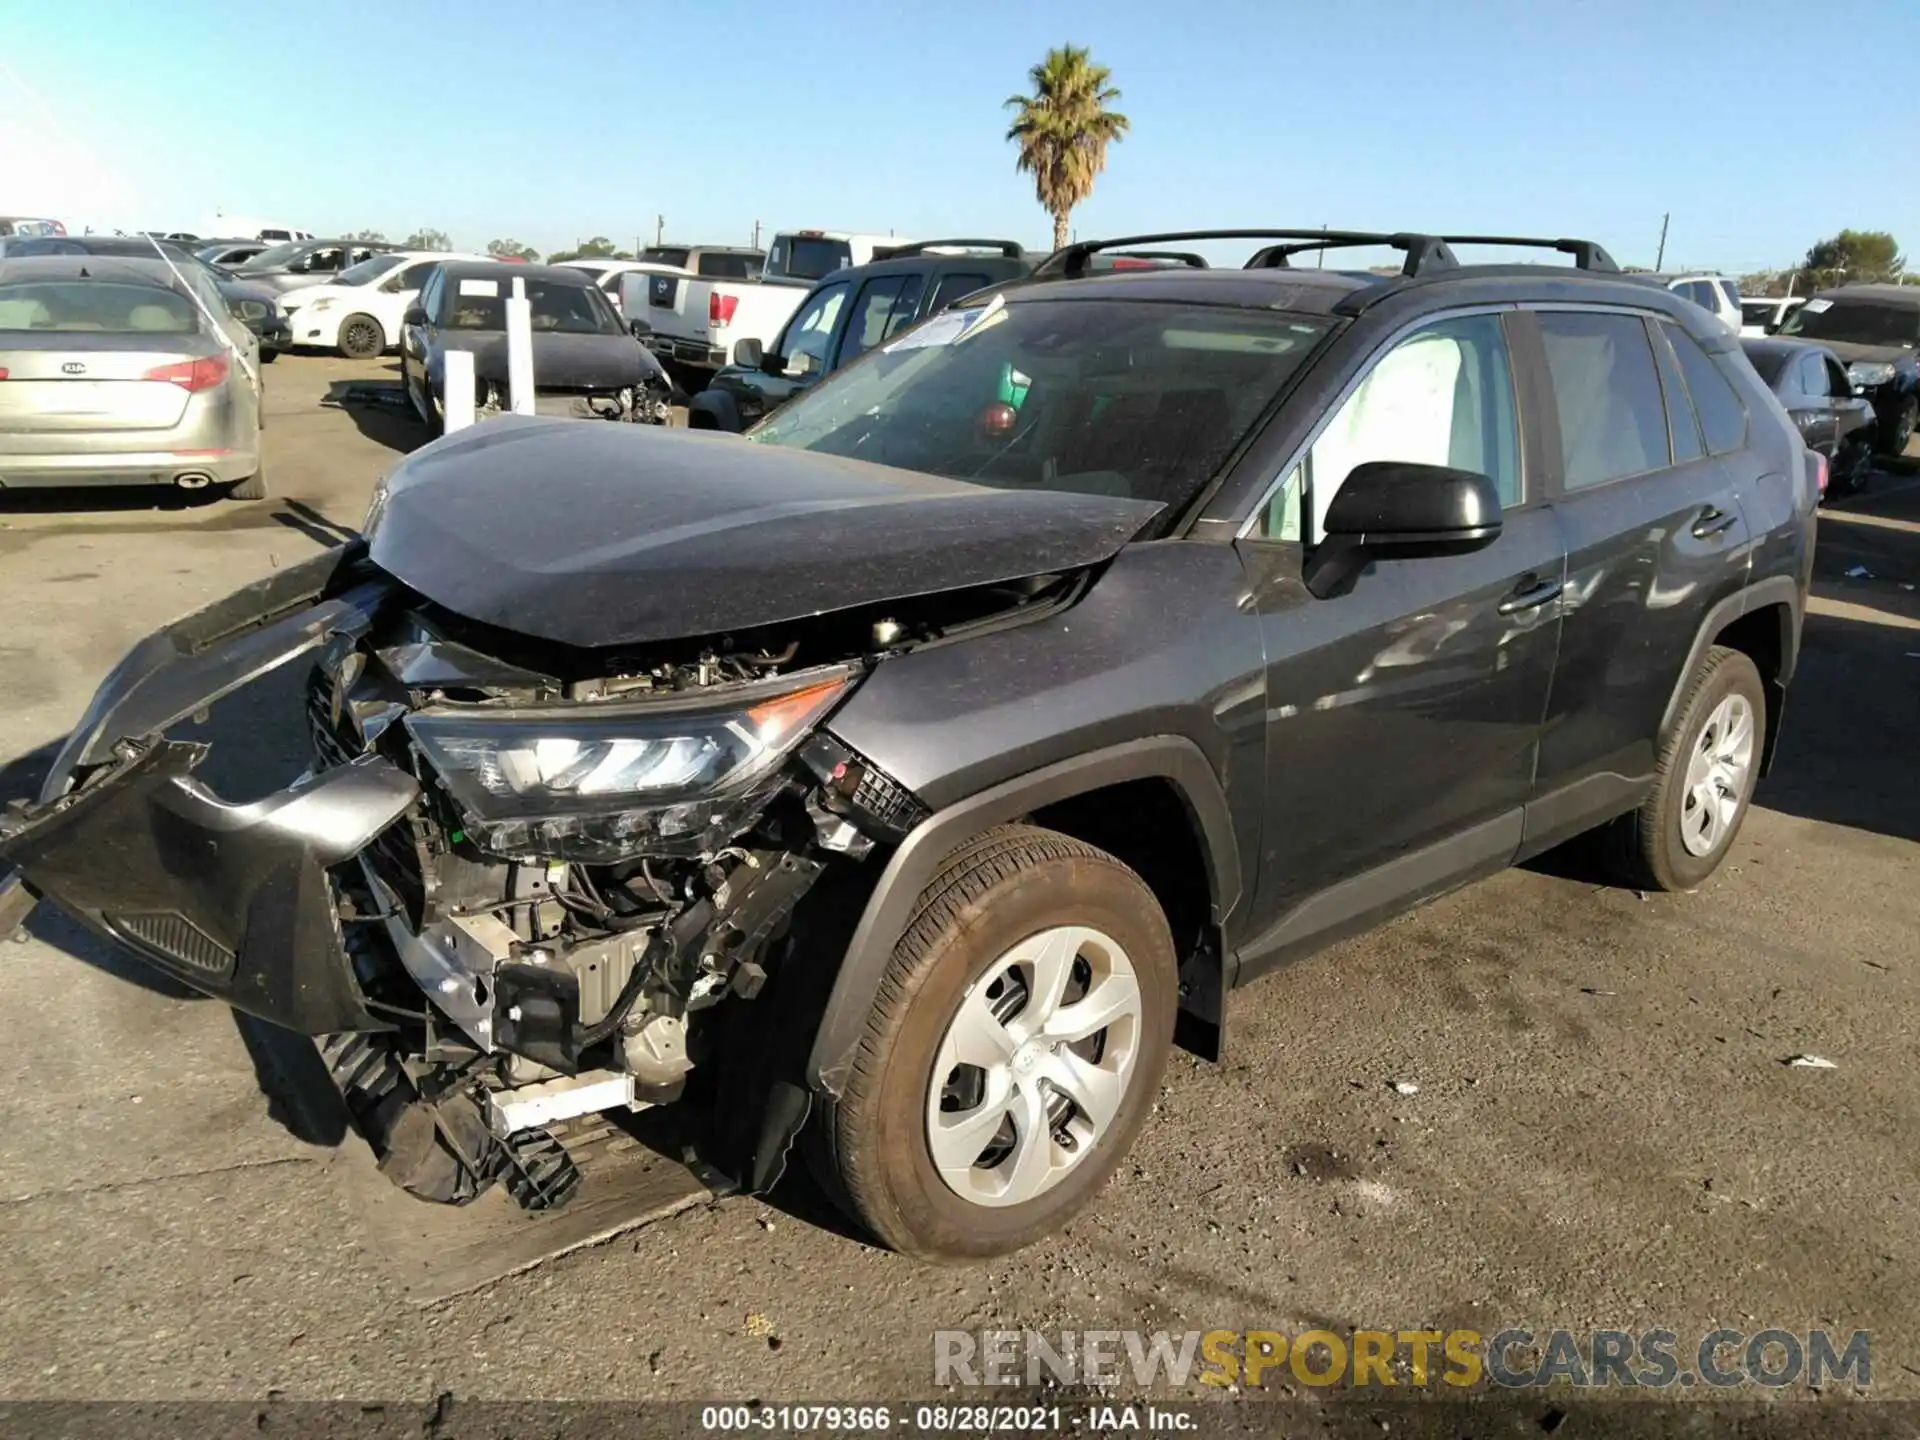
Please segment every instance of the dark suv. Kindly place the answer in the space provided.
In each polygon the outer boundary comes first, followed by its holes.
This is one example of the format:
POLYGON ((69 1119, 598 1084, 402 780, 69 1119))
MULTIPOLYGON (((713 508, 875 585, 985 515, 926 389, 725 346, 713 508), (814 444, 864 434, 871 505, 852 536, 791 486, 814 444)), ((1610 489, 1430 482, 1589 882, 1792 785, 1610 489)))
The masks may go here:
POLYGON ((685 1098, 708 1107, 714 1146, 750 1186, 769 1184, 797 1134, 831 1189, 884 1242, 928 1258, 997 1254, 1058 1226, 1102 1185, 1147 1117, 1173 1037, 1217 1054, 1233 987, 1334 939, 1597 827, 1626 884, 1690 891, 1722 864, 1775 745, 1809 578, 1819 467, 1723 328, 1677 295, 1620 280, 1597 245, 1561 240, 1575 266, 1462 266, 1446 237, 1267 231, 1247 267, 1097 272, 1098 243, 1058 251, 1031 279, 956 308, 874 350, 744 437, 502 417, 418 450, 378 490, 362 542, 286 570, 142 643, 107 680, 0 848, 31 888, 0 896, 0 930, 36 891, 181 982, 322 1042, 352 1113, 392 1179, 425 1198, 461 1202, 499 1179, 529 1208, 563 1202, 581 1183, 564 1143, 569 1116, 685 1098), (192 778, 204 748, 163 733, 254 678, 306 655, 314 769, 283 792, 236 806, 192 778), (1301 250, 1368 242, 1405 255, 1395 276, 1292 268, 1301 250))
POLYGON ((1903 455, 1920 418, 1920 291, 1901 285, 1856 284, 1818 292, 1788 316, 1777 332, 1782 336, 1821 343, 1845 363, 1856 392, 1871 400, 1876 419, 1878 453, 1896 457, 1903 455))
POLYGON ((919 322, 990 286, 1026 276, 1035 266, 1017 242, 947 240, 915 243, 890 249, 873 262, 833 272, 809 291, 768 351, 755 338, 736 342, 732 364, 722 367, 689 405, 691 427, 740 432, 825 377, 919 322))

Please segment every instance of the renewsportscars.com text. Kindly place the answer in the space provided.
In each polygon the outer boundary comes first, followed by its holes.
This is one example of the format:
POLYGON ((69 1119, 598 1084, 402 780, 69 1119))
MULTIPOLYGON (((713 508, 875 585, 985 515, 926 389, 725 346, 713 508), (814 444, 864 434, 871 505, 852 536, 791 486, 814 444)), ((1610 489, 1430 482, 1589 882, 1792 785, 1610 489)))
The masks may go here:
POLYGON ((1356 1330, 1347 1335, 1317 1328, 1290 1334, 1273 1330, 1143 1331, 935 1331, 933 1339, 933 1379, 939 1387, 1061 1384, 1256 1387, 1278 1381, 1324 1387, 1537 1387, 1558 1383, 1581 1387, 1730 1389, 1745 1386, 1824 1385, 1848 1380, 1863 1390, 1872 1384, 1870 1332, 1715 1329, 1688 1340, 1667 1329, 1570 1331, 1514 1327, 1490 1333, 1463 1329, 1356 1330))

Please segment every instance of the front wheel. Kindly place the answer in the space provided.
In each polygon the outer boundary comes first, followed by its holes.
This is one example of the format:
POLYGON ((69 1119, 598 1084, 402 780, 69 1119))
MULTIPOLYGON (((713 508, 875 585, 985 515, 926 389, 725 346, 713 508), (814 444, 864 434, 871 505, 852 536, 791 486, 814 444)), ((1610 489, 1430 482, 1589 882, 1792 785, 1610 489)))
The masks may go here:
POLYGON ((382 326, 374 316, 363 314, 354 314, 341 321, 338 333, 338 346, 343 356, 353 359, 368 359, 376 357, 384 350, 386 342, 382 326))
POLYGON ((1901 399, 1898 409, 1880 425, 1880 450, 1885 455, 1896 458, 1903 455, 1916 427, 1916 420, 1920 418, 1920 400, 1909 394, 1901 399))
POLYGON ((1718 645, 1710 648, 1692 682, 1677 724, 1659 754, 1654 791, 1638 810, 1616 821, 1611 835, 1614 867, 1622 882, 1645 890, 1692 891, 1712 875, 1724 860, 1746 814, 1764 751, 1766 712, 1762 679, 1752 659, 1742 652, 1718 645))
POLYGON ((987 833, 955 852, 921 897, 917 920, 898 944, 882 981, 844 1093, 826 1115, 829 1185, 880 1240, 904 1253, 939 1262, 975 1259, 1011 1252, 1058 1228, 1085 1205, 1124 1157, 1152 1104, 1169 1050, 1178 1000, 1175 952, 1163 911, 1141 878, 1111 855, 1054 831, 1010 825, 987 833))

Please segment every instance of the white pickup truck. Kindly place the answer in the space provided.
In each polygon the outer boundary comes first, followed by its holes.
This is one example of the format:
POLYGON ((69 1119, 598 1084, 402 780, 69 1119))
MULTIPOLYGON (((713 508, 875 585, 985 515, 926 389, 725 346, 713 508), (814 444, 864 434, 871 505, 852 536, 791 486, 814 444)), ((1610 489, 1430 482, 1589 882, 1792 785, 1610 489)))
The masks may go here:
POLYGON ((726 364, 737 341, 751 338, 768 347, 815 282, 835 270, 871 262, 879 252, 912 242, 898 237, 815 230, 776 233, 766 256, 764 271, 758 279, 718 279, 628 272, 620 277, 622 314, 631 322, 645 323, 639 337, 660 359, 711 372, 726 364))

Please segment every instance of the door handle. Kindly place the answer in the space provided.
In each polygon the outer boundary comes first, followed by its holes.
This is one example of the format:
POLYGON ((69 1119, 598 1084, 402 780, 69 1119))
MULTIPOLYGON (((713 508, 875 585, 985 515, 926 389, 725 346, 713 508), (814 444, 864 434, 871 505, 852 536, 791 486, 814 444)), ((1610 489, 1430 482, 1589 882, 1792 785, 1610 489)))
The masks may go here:
POLYGON ((1723 511, 1716 507, 1710 505, 1702 511, 1691 529, 1692 535, 1698 539, 1708 539, 1731 528, 1738 520, 1737 514, 1723 511))
POLYGON ((1498 604, 1498 614, 1509 615, 1536 608, 1558 597, 1563 590, 1563 582, 1558 579, 1541 581, 1531 577, 1526 578, 1535 582, 1528 586, 1519 587, 1498 604))

